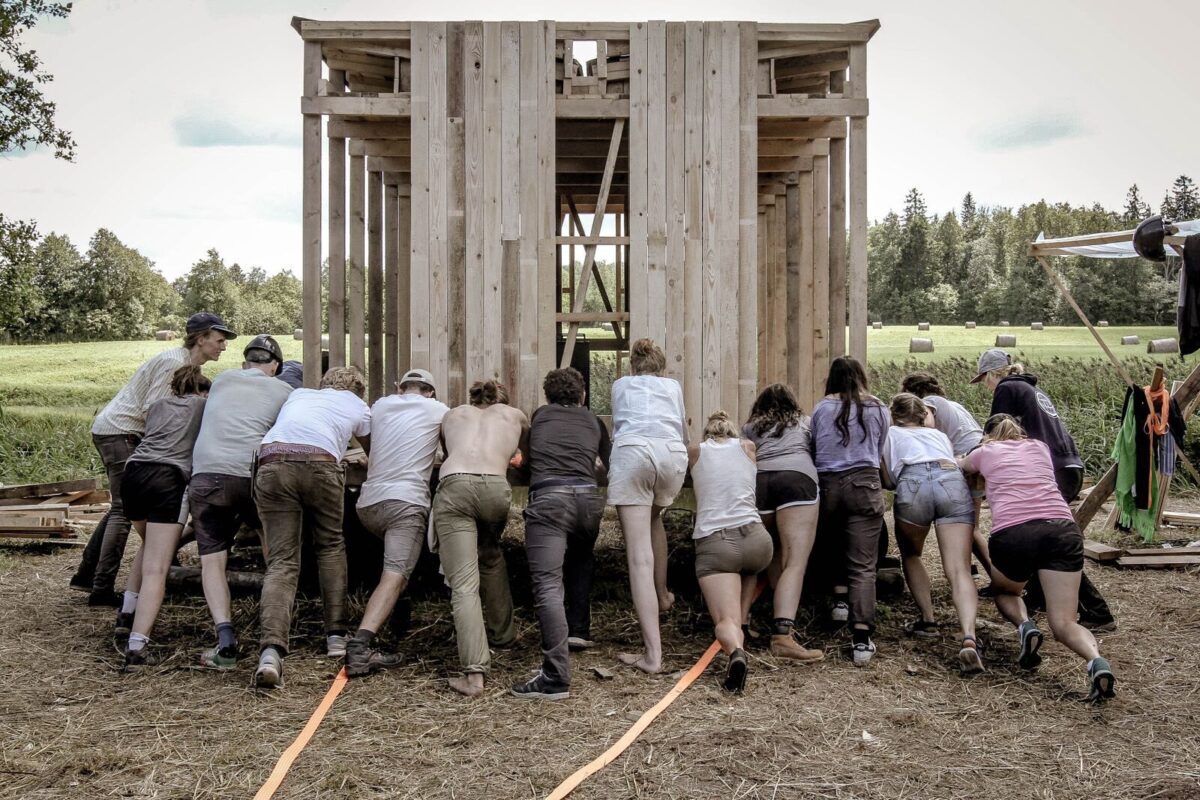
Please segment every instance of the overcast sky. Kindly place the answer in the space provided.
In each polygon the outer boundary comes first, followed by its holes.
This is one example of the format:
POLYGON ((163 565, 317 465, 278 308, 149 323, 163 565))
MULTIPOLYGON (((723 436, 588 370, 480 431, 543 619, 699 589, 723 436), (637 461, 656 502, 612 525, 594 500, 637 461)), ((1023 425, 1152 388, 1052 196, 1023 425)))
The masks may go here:
MULTIPOLYGON (((38 221, 41 231, 67 233, 82 250, 94 230, 105 226, 153 260, 169 278, 180 274, 212 247, 241 265, 299 271, 301 41, 289 24, 292 14, 322 19, 469 19, 491 18, 532 19, 560 17, 565 6, 555 2, 318 2, 270 0, 82 0, 68 20, 43 23, 29 38, 56 79, 46 90, 78 144, 77 163, 58 162, 45 153, 0 157, 0 213, 38 221)), ((1200 180, 1200 96, 1194 52, 1200 33, 1195 3, 1103 0, 1005 3, 953 2, 691 0, 685 3, 611 0, 604 4, 604 19, 682 18, 673 10, 686 7, 689 18, 848 22, 878 17, 883 26, 869 46, 869 212, 873 219, 899 208, 909 187, 920 187, 933 211, 945 213, 969 190, 982 205, 1015 205, 1039 199, 1120 207, 1130 184, 1137 182, 1156 209, 1167 187, 1181 172, 1200 180)))

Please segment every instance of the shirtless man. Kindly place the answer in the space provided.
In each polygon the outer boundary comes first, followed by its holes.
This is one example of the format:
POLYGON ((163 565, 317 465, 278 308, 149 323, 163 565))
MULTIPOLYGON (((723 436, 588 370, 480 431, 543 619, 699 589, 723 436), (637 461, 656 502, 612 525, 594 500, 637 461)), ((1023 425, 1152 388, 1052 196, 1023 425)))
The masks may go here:
POLYGON ((507 522, 512 493, 505 474, 516 452, 527 449, 529 421, 521 410, 508 405, 506 387, 494 381, 476 382, 469 391, 470 403, 450 410, 442 419, 442 437, 446 455, 433 503, 434 537, 433 547, 440 555, 442 568, 452 593, 452 604, 460 661, 465 675, 449 680, 452 689, 471 698, 481 695, 490 658, 489 637, 496 646, 507 646, 515 640, 512 599, 500 539, 507 522))

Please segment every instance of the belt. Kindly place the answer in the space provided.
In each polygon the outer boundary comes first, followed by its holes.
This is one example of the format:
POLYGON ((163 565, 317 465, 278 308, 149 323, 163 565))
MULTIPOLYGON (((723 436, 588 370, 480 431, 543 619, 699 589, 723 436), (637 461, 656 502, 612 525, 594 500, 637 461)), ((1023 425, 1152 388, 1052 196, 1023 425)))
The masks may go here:
POLYGON ((573 485, 554 485, 529 489, 531 499, 537 496, 560 493, 567 494, 594 494, 598 489, 597 485, 593 484, 577 484, 573 485))
POLYGON ((258 459, 259 466, 277 462, 318 462, 335 463, 339 460, 329 453, 299 453, 281 452, 279 453, 273 453, 262 456, 258 459))

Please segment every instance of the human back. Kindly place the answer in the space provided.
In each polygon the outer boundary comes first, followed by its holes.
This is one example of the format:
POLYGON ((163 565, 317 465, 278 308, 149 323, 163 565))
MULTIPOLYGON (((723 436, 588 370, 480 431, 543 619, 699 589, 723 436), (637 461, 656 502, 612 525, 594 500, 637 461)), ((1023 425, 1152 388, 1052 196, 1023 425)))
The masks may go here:
POLYGON ((510 461, 519 448, 523 434, 529 425, 523 412, 509 405, 507 393, 502 385, 492 381, 477 384, 471 388, 471 404, 458 406, 447 412, 442 421, 442 434, 447 455, 438 475, 442 478, 460 473, 504 476, 510 461))
POLYGON ((423 506, 429 505, 429 480, 438 445, 442 421, 449 409, 442 402, 418 393, 405 393, 381 398, 371 408, 371 430, 372 454, 369 460, 367 478, 362 488, 359 505, 367 506, 385 499, 397 499, 423 506))
POLYGON ((292 391, 291 387, 256 368, 250 367, 222 372, 215 377, 209 395, 200 432, 194 448, 193 465, 195 473, 215 473, 249 477, 254 452, 277 419, 280 410, 292 391))

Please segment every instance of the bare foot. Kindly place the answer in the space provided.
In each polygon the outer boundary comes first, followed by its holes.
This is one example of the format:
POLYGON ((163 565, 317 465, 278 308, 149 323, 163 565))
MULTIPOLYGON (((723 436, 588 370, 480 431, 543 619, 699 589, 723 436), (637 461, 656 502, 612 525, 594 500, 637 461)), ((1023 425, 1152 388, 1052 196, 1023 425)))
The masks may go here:
POLYGON ((473 698, 481 695, 484 690, 484 676, 480 673, 468 673, 462 676, 449 679, 448 683, 453 690, 467 697, 473 698))
POLYGON ((656 674, 660 672, 662 668, 661 661, 655 662, 650 661, 644 654, 626 653, 620 653, 617 657, 620 662, 625 665, 634 667, 648 674, 656 674))
POLYGON ((673 606, 675 601, 675 597, 673 593, 669 591, 665 591, 658 595, 658 602, 660 614, 669 612, 673 606))

